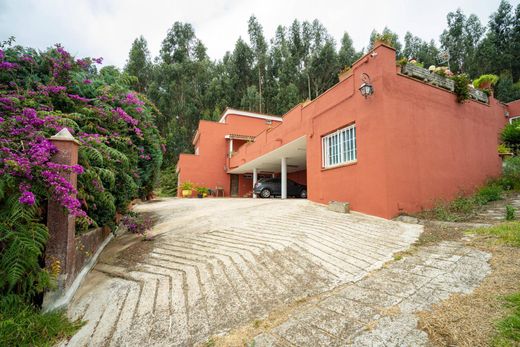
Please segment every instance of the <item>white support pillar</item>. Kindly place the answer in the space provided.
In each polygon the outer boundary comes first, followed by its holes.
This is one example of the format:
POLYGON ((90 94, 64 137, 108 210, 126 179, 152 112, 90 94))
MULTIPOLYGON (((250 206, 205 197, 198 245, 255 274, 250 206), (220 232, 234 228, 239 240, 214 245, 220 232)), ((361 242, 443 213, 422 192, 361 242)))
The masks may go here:
POLYGON ((282 199, 286 199, 287 197, 287 158, 283 157, 281 161, 281 197, 282 199))
POLYGON ((254 192, 254 188, 257 182, 258 175, 257 174, 257 170, 255 167, 253 170, 253 198, 257 198, 256 194, 254 192))
POLYGON ((229 158, 231 158, 233 153, 233 140, 231 137, 229 140, 229 158))

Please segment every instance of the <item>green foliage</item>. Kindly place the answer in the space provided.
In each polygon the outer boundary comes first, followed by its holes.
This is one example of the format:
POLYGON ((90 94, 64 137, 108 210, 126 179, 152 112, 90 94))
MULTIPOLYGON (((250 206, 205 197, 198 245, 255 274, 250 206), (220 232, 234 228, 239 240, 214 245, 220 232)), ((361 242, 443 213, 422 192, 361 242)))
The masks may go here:
POLYGON ((520 222, 515 221, 513 222, 506 222, 490 227, 473 229, 468 232, 485 235, 492 235, 496 237, 499 242, 507 245, 516 247, 520 247, 520 222))
POLYGON ((207 194, 209 193, 209 189, 205 187, 199 186, 198 186, 194 189, 196 190, 198 194, 207 194))
POLYGON ((184 182, 180 184, 180 189, 183 190, 193 190, 195 187, 194 183, 187 181, 184 182))
POLYGON ((520 342, 520 292, 504 297, 505 306, 509 309, 510 313, 496 323, 497 335, 493 338, 492 343, 495 346, 517 346, 520 342))
POLYGON ((167 196, 176 196, 177 192, 178 176, 175 170, 175 167, 171 166, 165 170, 161 173, 160 184, 160 194, 167 196))
POLYGON ((491 84, 489 85, 494 86, 498 81, 498 76, 493 74, 486 74, 482 75, 473 81, 473 86, 476 88, 482 88, 482 85, 487 84, 491 84))
POLYGON ((459 74, 461 75, 456 75, 451 77, 451 78, 454 82, 454 91, 457 97, 457 102, 462 103, 463 103, 470 98, 469 89, 470 80, 468 75, 466 74, 459 74))
POLYGON ((513 206, 509 205, 506 205, 506 212, 505 219, 508 221, 514 220, 516 215, 516 210, 513 206))
POLYGON ((516 123, 512 124, 507 124, 504 128, 500 136, 502 142, 506 145, 513 148, 520 146, 520 124, 516 123))
POLYGON ((510 102, 515 100, 520 99, 520 81, 515 82, 514 84, 512 76, 510 72, 501 73, 498 81, 495 87, 495 97, 499 100, 503 102, 510 102))
POLYGON ((17 296, 11 295, 0 298, 0 346, 53 346, 60 341, 71 337, 76 331, 80 329, 83 323, 79 321, 73 322, 69 322, 64 312, 58 311, 47 313, 42 313, 36 308, 27 304, 17 296))
POLYGON ((476 203, 480 205, 484 205, 490 202, 495 201, 502 199, 503 188, 498 184, 494 182, 491 182, 478 190, 475 196, 476 203))
POLYGON ((503 175, 502 179, 505 179, 510 185, 514 189, 520 189, 520 157, 516 156, 511 158, 506 159, 503 171, 503 175))
POLYGON ((14 179, 9 176, 2 176, 0 182, 0 295, 15 294, 22 295, 24 299, 30 300, 51 285, 53 278, 48 272, 40 268, 40 258, 43 253, 48 237, 48 231, 45 225, 41 223, 41 209, 38 205, 30 206, 22 204, 18 201, 19 195, 15 191, 14 179))

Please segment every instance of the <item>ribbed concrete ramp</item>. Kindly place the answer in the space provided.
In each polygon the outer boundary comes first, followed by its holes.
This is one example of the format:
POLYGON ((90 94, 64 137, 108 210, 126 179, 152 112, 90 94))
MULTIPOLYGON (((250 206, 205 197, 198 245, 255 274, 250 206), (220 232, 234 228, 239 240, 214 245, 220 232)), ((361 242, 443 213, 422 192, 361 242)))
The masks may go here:
POLYGON ((106 249, 99 262, 78 292, 69 309, 70 318, 81 318, 88 323, 68 342, 69 346, 190 346, 204 342, 212 335, 228 331, 265 316, 272 310, 311 295, 315 295, 360 278, 390 259, 393 253, 407 248, 420 235, 421 226, 403 224, 360 214, 340 214, 328 211, 323 207, 304 200, 216 199, 170 199, 139 205, 138 211, 152 214, 159 220, 153 231, 156 236, 154 241, 140 241, 131 235, 119 237, 106 249))

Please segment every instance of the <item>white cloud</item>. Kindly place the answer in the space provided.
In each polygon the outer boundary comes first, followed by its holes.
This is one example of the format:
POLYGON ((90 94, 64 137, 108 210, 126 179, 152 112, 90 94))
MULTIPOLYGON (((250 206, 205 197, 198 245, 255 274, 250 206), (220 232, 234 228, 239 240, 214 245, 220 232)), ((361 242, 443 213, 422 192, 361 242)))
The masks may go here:
MULTIPOLYGON (((266 38, 271 39, 278 24, 288 26, 296 18, 300 20, 312 20, 316 18, 321 21, 338 42, 345 30, 350 33, 358 50, 367 45, 371 29, 381 31, 386 25, 402 38, 407 30, 427 40, 438 38, 446 24, 446 14, 460 7, 467 14, 474 13, 479 16, 483 24, 487 23, 489 15, 497 9, 499 1, 439 0, 426 8, 423 3, 411 0, 398 0, 394 1, 376 0, 362 2, 332 0, 328 1, 293 0, 283 1, 278 0, 250 1, 228 0, 203 1, 115 0, 110 1, 96 0, 18 0, 0 0, 0 41, 13 34, 19 44, 43 49, 59 42, 75 55, 82 56, 103 56, 106 64, 112 64, 122 67, 126 61, 131 42, 141 34, 147 39, 153 56, 157 55, 168 28, 176 21, 190 22, 194 27, 197 35, 207 47, 211 58, 220 59, 226 51, 232 50, 239 35, 247 39, 247 20, 251 14, 255 14, 263 26, 266 38)), ((510 1, 515 7, 520 0, 510 1)))

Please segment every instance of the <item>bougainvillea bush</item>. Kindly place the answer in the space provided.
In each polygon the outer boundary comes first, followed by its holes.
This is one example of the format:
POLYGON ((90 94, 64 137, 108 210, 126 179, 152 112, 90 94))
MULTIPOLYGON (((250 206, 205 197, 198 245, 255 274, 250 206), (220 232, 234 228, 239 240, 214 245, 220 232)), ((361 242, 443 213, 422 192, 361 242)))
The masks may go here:
POLYGON ((43 52, 17 46, 0 48, 0 294, 19 293, 30 297, 49 285, 52 275, 40 267, 42 253, 48 236, 46 225, 46 206, 49 199, 56 201, 77 218, 76 231, 81 232, 98 226, 113 225, 116 213, 125 213, 130 200, 138 197, 145 198, 151 193, 162 162, 162 148, 160 136, 154 124, 158 111, 145 97, 129 90, 133 79, 110 66, 99 69, 102 58, 75 58, 59 45, 43 52), (57 150, 48 138, 66 127, 80 143, 78 165, 68 166, 52 163, 51 159, 57 150), (67 171, 78 173, 78 186, 76 191, 60 174, 67 171))

